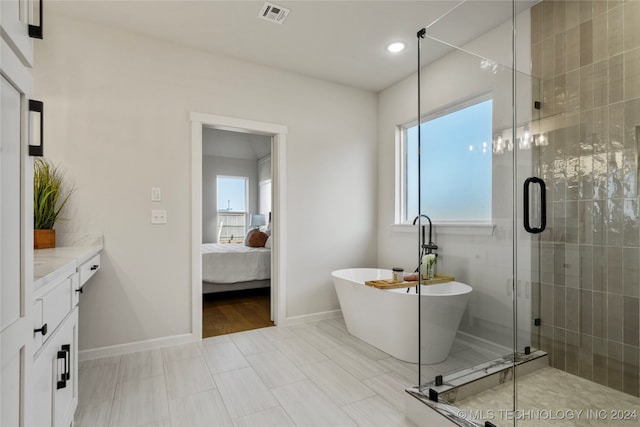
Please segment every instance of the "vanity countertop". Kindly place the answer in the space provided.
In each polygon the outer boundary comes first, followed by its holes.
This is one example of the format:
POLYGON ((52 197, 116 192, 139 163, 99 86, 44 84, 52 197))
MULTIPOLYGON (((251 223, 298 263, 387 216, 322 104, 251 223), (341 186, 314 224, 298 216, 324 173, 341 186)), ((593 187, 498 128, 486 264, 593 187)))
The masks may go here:
POLYGON ((34 291, 39 289, 50 283, 54 282, 71 274, 82 264, 103 250, 102 242, 91 245, 83 246, 55 247, 57 248, 34 250, 34 282, 33 287, 34 291))

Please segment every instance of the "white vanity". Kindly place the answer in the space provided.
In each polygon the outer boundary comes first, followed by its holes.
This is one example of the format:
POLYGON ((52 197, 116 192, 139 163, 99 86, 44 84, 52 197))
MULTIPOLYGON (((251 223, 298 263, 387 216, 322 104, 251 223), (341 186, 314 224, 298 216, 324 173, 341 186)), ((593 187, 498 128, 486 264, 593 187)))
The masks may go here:
POLYGON ((2 95, 0 101, 0 358, 0 426, 47 426, 66 427, 72 425, 78 394, 77 374, 78 306, 82 287, 100 268, 102 241, 68 245, 61 248, 33 251, 33 156, 44 156, 44 103, 33 98, 33 80, 30 72, 34 54, 33 39, 43 39, 43 1, 21 0, 1 0, 0 7, 0 84, 2 95))
POLYGON ((32 407, 37 409, 33 414, 33 424, 39 426, 71 426, 78 400, 78 306, 83 287, 87 282, 100 268, 100 254, 102 250, 102 243, 90 246, 64 247, 34 251, 33 313, 34 331, 33 338, 32 407))

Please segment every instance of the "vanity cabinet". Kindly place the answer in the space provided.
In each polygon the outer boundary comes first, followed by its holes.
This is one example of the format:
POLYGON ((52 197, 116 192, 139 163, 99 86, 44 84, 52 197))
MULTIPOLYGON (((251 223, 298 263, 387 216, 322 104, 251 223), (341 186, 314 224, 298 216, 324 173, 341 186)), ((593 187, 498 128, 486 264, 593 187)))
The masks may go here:
POLYGON ((79 268, 79 289, 100 269, 100 254, 97 254, 90 259, 83 263, 79 268))
POLYGON ((36 254, 37 266, 50 261, 53 271, 37 280, 33 298, 33 377, 31 403, 33 418, 31 425, 39 427, 67 427, 72 425, 78 401, 78 307, 83 286, 100 268, 100 253, 95 254, 95 250, 71 247, 40 250, 36 254))
POLYGON ((75 290, 79 288, 79 273, 71 264, 67 269, 57 273, 63 278, 46 285, 35 292, 33 309, 34 324, 32 402, 33 426, 71 426, 78 398, 77 393, 77 333, 78 317, 77 298, 74 298, 75 290))
POLYGON ((46 426, 67 427, 72 425, 75 411, 78 400, 78 384, 77 380, 78 370, 77 352, 78 332, 78 308, 74 307, 65 319, 47 340, 34 359, 33 368, 34 379, 32 389, 34 415, 33 426, 46 426))
POLYGON ((33 313, 34 325, 34 337, 33 346, 34 358, 37 358, 41 347, 45 344, 73 309, 78 303, 75 290, 79 288, 79 274, 73 270, 67 277, 52 286, 47 286, 46 292, 38 291, 34 297, 33 313))
MULTIPOLYGON (((33 38, 42 38, 42 0, 1 0, 0 5, 0 227, 0 426, 72 426, 78 398, 77 372, 78 338, 78 293, 81 277, 89 278, 99 267, 99 254, 96 268, 81 274, 82 265, 77 261, 89 259, 81 256, 71 259, 62 256, 50 265, 45 265, 47 271, 34 281, 33 219, 33 160, 31 156, 43 156, 43 103, 32 99, 33 84, 29 69, 33 62, 33 38)), ((89 254, 95 256, 98 251, 92 249, 89 254)))

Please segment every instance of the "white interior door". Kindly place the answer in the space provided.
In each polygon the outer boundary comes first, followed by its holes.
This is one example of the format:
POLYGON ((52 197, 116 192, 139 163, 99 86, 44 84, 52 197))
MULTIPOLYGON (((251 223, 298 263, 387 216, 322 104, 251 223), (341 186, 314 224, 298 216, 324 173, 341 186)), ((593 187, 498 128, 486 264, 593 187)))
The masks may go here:
POLYGON ((271 202, 272 198, 271 189, 271 180, 268 180, 259 182, 259 213, 264 215, 268 222, 268 216, 271 211, 271 202))

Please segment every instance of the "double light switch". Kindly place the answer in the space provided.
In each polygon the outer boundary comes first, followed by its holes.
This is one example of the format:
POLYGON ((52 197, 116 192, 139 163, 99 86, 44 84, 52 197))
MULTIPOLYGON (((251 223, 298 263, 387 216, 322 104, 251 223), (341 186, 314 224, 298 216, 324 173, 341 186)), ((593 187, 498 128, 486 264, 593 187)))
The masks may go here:
MULTIPOLYGON (((167 224, 167 210, 151 210, 151 224, 167 224)), ((161 201, 161 187, 151 187, 151 201, 157 202, 161 201)))

